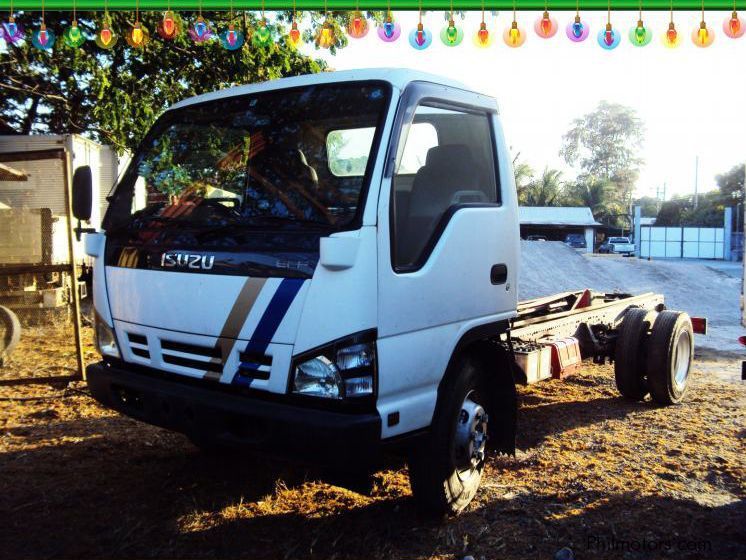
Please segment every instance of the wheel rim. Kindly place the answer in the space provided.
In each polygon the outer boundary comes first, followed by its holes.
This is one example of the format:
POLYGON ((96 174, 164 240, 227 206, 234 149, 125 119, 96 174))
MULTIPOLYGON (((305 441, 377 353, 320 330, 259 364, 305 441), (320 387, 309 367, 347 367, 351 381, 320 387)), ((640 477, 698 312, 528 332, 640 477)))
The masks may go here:
POLYGON ((689 334, 686 330, 682 330, 679 334, 674 349, 675 353, 674 358, 674 383, 678 391, 682 391, 686 384, 690 369, 691 355, 691 342, 689 334))
POLYGON ((475 470, 479 468, 484 461, 486 444, 488 437, 488 416, 484 408, 476 401, 474 392, 470 392, 463 401, 457 420, 456 431, 454 441, 454 461, 462 480, 464 475, 469 476, 475 470))

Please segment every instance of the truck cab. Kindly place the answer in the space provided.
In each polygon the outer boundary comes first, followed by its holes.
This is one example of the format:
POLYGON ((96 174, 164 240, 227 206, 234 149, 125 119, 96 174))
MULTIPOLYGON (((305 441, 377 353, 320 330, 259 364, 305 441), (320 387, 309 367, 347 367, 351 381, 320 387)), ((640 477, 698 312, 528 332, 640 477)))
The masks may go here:
MULTIPOLYGON (((101 232, 87 234, 86 251, 95 258, 93 287, 97 342, 103 361, 88 367, 87 379, 93 395, 104 404, 138 419, 183 432, 197 443, 296 449, 318 457, 363 459, 391 443, 419 450, 433 422, 450 370, 473 366, 468 348, 508 330, 509 320, 516 315, 519 234, 513 173, 495 100, 447 79, 411 71, 386 69, 318 74, 237 87, 185 100, 165 111, 149 131, 112 194, 101 232)), ((471 389, 452 408, 468 400, 474 414, 464 444, 462 464, 472 471, 481 463, 486 435, 485 397, 471 389)), ((508 366, 504 379, 513 387, 508 366)))

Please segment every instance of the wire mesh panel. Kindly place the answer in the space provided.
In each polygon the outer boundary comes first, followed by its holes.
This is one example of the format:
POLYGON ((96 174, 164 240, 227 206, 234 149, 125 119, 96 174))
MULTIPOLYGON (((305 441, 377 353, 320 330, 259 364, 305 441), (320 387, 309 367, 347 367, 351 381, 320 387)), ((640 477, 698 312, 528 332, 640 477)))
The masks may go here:
POLYGON ((5 384, 81 374, 77 324, 76 299, 88 300, 87 284, 80 277, 82 261, 70 237, 69 196, 69 154, 63 149, 0 153, 0 162, 13 176, 0 174, 0 362, 0 383, 5 384), (78 259, 78 268, 72 266, 74 257, 78 259))

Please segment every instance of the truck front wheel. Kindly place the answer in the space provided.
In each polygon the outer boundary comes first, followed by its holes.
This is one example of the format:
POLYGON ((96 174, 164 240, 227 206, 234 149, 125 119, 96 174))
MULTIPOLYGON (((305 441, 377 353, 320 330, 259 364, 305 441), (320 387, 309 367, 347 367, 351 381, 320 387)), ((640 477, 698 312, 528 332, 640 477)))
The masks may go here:
POLYGON ((425 513, 438 515, 459 513, 470 503, 479 488, 485 461, 489 416, 487 408, 487 389, 481 366, 475 359, 467 357, 462 359, 458 374, 443 386, 429 435, 412 454, 409 461, 410 482, 415 500, 425 513))

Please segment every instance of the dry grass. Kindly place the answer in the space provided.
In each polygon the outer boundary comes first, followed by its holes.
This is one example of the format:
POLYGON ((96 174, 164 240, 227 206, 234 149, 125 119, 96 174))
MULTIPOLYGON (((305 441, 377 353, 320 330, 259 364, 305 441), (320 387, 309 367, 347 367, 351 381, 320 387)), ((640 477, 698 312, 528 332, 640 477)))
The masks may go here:
MULTIPOLYGON (((590 368, 564 382, 551 382, 521 389, 519 452, 515 458, 493 457, 476 503, 461 516, 440 524, 418 517, 411 502, 405 468, 395 461, 374 475, 372 490, 364 495, 333 484, 332 474, 259 457, 224 458, 202 455, 181 436, 129 420, 99 407, 79 385, 72 390, 49 386, 2 385, 0 389, 0 556, 9 558, 90 557, 402 558, 453 558, 472 553, 476 558, 550 558, 563 545, 574 549, 578 558, 660 558, 663 545, 672 544, 671 556, 681 558, 746 558, 746 449, 745 390, 741 383, 724 381, 711 372, 740 366, 733 359, 701 363, 690 394, 681 406, 663 409, 649 403, 631 404, 616 396, 610 368, 590 368), (648 550, 599 550, 599 539, 646 543, 648 550), (699 550, 681 550, 678 546, 699 544, 699 550)), ((0 379, 50 374, 75 361, 69 331, 62 329, 29 331, 9 364, 0 371, 0 379)), ((88 332, 85 345, 90 359, 95 357, 88 332)))

